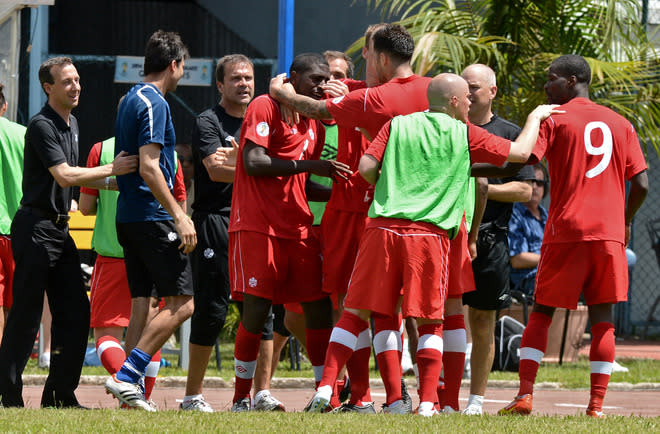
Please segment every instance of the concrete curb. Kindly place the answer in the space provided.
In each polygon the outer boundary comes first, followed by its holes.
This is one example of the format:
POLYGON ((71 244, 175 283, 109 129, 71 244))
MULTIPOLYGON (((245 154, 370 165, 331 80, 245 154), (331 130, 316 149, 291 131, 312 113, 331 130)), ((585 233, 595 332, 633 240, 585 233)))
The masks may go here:
MULTIPOLYGON (((283 377, 273 377, 270 388, 277 389, 312 389, 316 386, 313 378, 283 377)), ((660 391, 660 383, 654 383, 648 382, 635 384, 622 382, 610 382, 608 388, 609 390, 622 391, 660 391)), ((166 377, 157 377, 157 387, 185 387, 186 377, 170 376, 166 377)), ((219 377, 205 377, 204 388, 233 388, 234 383, 233 379, 229 381, 219 377)), ((518 381, 500 380, 488 380, 488 388, 513 389, 518 389, 518 381)), ((103 386, 108 376, 85 375, 80 378, 80 385, 94 385, 103 386)), ((46 375, 23 375, 23 384, 27 386, 40 386, 45 385, 46 375)), ((557 382, 543 382, 535 384, 535 390, 554 390, 567 389, 557 382)), ((383 387, 382 379, 370 379, 370 387, 383 387)), ((406 382, 409 388, 416 387, 416 381, 412 378, 407 378, 406 382)), ((469 387, 469 380, 462 380, 462 387, 469 387)))

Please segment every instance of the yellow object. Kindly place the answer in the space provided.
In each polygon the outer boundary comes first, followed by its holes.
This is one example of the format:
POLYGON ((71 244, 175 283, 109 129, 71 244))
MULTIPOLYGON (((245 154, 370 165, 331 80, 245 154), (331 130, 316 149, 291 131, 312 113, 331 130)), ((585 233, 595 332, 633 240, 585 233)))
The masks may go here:
POLYGON ((97 216, 85 216, 80 211, 70 212, 69 228, 69 232, 79 250, 91 250, 91 244, 96 217, 97 216))

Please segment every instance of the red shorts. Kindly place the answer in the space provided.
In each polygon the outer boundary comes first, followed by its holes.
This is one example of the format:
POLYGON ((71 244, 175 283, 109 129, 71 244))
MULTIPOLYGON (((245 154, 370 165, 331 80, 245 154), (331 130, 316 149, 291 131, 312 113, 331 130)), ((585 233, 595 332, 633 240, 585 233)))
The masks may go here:
POLYGON ((90 328, 109 327, 128 327, 131 311, 131 295, 126 274, 125 264, 123 259, 98 255, 91 278, 90 293, 91 316, 90 323, 90 328))
POLYGON ((287 239, 269 236, 261 233, 248 231, 239 231, 229 233, 229 268, 231 295, 233 300, 242 300, 245 293, 271 300, 275 304, 282 304, 292 302, 305 302, 318 300, 328 296, 321 289, 321 262, 319 241, 314 237, 302 240, 287 239))
POLYGON ((476 288, 470 255, 468 245, 467 224, 464 216, 457 235, 457 236, 450 241, 449 266, 448 291, 448 298, 461 298, 463 293, 474 291, 476 288))
POLYGON ((576 309, 580 294, 583 293, 587 305, 622 302, 627 300, 628 284, 628 272, 624 244, 614 241, 585 241, 576 243, 554 243, 543 245, 541 249, 541 257, 538 267, 536 282, 536 302, 543 305, 571 309, 576 309))
POLYGON ((12 304, 12 289, 13 275, 15 266, 11 246, 11 241, 9 237, 4 236, 0 236, 0 306, 7 308, 10 308, 12 304))
POLYGON ((395 316, 400 295, 404 295, 401 310, 404 317, 435 319, 444 319, 444 302, 447 294, 448 272, 449 240, 446 234, 434 233, 419 229, 403 228, 366 228, 362 239, 344 304, 345 308, 364 309, 390 316, 395 316))
POLYGON ((322 265, 323 275, 323 290, 331 294, 346 293, 355 261, 360 240, 363 233, 367 217, 364 213, 343 211, 326 208, 321 224, 323 261, 322 265))

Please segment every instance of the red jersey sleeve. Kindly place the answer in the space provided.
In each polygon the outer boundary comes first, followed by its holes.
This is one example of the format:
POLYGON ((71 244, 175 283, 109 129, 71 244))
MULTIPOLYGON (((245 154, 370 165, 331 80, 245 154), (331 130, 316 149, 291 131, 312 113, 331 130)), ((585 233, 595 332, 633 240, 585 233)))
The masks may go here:
MULTIPOLYGON (((99 143, 94 144, 90 152, 86 163, 86 167, 91 168, 96 167, 99 165, 102 146, 102 142, 97 142, 99 143)), ((80 192, 90 195, 98 197, 99 195, 99 190, 88 187, 80 187, 80 192)))
POLYGON ((173 196, 177 202, 184 202, 187 198, 187 193, 185 187, 184 179, 181 164, 178 164, 173 188, 173 196))
POLYGON ((270 144, 270 137, 276 132, 272 130, 275 123, 274 120, 279 120, 281 116, 278 104, 268 96, 265 95, 255 98, 248 107, 242 126, 242 131, 246 131, 242 136, 244 141, 250 141, 258 145, 268 149, 270 144))
POLYGON ((535 164, 541 161, 545 155, 548 149, 548 143, 552 142, 553 128, 555 123, 551 116, 541 123, 537 140, 535 146, 532 151, 528 164, 535 164))
POLYGON ((471 163, 488 163, 500 166, 505 163, 510 151, 511 145, 511 141, 497 136, 490 133, 484 129, 468 123, 467 127, 468 133, 468 141, 471 163))
POLYGON ((387 144, 389 140, 390 133, 390 129, 391 119, 381 128, 377 136, 371 143, 365 152, 365 154, 371 155, 375 158, 380 162, 382 161, 387 144))
POLYGON ((642 152, 636 132, 633 126, 631 124, 628 129, 628 141, 627 145, 629 152, 627 153, 625 175, 626 179, 629 180, 634 176, 647 169, 647 165, 642 152))
POLYGON ((365 114, 366 94, 368 89, 364 88, 349 92, 349 94, 331 99, 325 100, 326 108, 338 124, 343 127, 352 128, 362 126, 358 123, 364 118, 365 114))

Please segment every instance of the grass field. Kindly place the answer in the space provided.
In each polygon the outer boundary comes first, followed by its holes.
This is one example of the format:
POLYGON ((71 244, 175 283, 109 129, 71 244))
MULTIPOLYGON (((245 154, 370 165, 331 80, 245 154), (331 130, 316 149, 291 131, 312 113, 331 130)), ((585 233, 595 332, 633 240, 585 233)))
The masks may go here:
POLYGON ((262 433, 321 432, 480 432, 568 433, 585 432, 592 434, 603 432, 610 433, 651 433, 660 431, 660 418, 618 417, 596 420, 580 416, 554 417, 499 417, 495 416, 469 417, 458 415, 424 418, 416 416, 334 414, 272 413, 233 414, 228 412, 205 414, 173 411, 148 414, 136 411, 96 410, 89 411, 71 410, 34 410, 0 409, 0 430, 4 432, 105 432, 109 433, 142 432, 254 432, 262 433))

